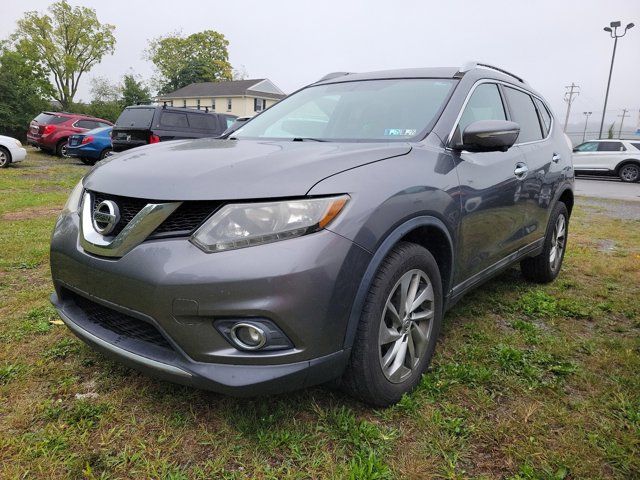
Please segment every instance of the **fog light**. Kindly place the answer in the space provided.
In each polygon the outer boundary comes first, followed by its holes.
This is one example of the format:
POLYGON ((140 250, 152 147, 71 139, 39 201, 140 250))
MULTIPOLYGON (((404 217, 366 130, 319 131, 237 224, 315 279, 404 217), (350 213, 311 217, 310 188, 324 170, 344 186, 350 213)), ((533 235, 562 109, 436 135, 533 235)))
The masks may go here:
POLYGON ((266 337, 265 333, 262 329, 255 325, 247 323, 237 323, 232 328, 230 332, 231 339, 240 347, 249 350, 257 350, 264 346, 266 342, 266 337))

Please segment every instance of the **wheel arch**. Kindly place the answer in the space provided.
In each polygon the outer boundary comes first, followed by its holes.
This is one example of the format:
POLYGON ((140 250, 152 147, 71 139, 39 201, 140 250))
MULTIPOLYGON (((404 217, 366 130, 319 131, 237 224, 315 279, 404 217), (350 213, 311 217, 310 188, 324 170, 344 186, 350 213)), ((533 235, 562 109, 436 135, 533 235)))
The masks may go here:
POLYGON ((574 204, 574 196, 573 192, 571 188, 567 187, 561 193, 558 198, 558 201, 562 202, 566 205, 570 218, 572 211, 574 204))
POLYGON ((5 147, 4 145, 0 145, 0 150, 4 152, 7 156, 7 165, 11 164, 13 162, 12 155, 12 154, 9 148, 5 147))
POLYGON ((373 279, 382 261, 398 242, 407 241, 421 245, 431 252, 437 262, 442 278, 444 299, 446 305, 446 298, 450 290, 453 276, 454 252, 452 237, 442 220, 432 216, 419 216, 408 220, 395 228, 382 242, 373 255, 365 271, 355 296, 349 316, 343 348, 348 349, 352 347, 363 307, 373 279))
POLYGON ((615 171, 615 175, 619 175, 620 170, 624 165, 632 163, 638 165, 640 168, 640 159, 632 158, 627 158, 627 159, 620 161, 618 165, 616 166, 615 171))

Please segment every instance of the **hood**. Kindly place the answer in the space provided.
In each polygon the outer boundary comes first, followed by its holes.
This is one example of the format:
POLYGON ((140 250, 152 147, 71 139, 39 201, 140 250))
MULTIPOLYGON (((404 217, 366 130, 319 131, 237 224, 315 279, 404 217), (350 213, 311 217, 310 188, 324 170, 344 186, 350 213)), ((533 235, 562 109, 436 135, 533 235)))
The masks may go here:
POLYGON ((100 163, 84 180, 84 186, 89 190, 116 195, 158 200, 227 200, 301 196, 306 194, 313 185, 331 175, 369 163, 383 159, 407 154, 412 149, 408 143, 352 143, 239 140, 199 139, 166 142, 137 148, 117 154, 100 163))

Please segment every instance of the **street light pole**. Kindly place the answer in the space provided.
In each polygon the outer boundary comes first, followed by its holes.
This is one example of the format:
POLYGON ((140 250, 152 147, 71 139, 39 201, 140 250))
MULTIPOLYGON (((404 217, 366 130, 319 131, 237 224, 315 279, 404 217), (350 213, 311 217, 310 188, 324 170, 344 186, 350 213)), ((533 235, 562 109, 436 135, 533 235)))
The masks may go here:
POLYGON ((622 26, 620 21, 610 22, 610 27, 605 27, 604 30, 610 33, 611 38, 614 38, 614 44, 607 86, 606 91, 604 104, 601 121, 599 134, 599 138, 602 138, 602 133, 603 129, 610 86, 615 58, 616 51, 618 38, 622 38, 626 34, 629 29, 633 28, 634 23, 630 23, 625 27, 624 32, 620 35, 617 34, 617 29, 622 26))
POLYGON ((586 112, 586 111, 582 113, 585 115, 585 124, 583 133, 583 137, 582 142, 584 143, 585 141, 587 128, 588 120, 589 116, 594 112, 586 112))

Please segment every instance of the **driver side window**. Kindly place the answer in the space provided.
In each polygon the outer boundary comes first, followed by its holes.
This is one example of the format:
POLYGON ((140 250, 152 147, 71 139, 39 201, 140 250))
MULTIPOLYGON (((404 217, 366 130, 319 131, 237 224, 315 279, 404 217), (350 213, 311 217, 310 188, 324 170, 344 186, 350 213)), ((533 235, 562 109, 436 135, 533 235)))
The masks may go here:
POLYGON ((476 88, 470 98, 459 121, 457 132, 460 136, 465 128, 470 124, 476 121, 483 120, 506 120, 506 116, 505 111, 499 90, 497 85, 492 83, 483 83, 476 88))

